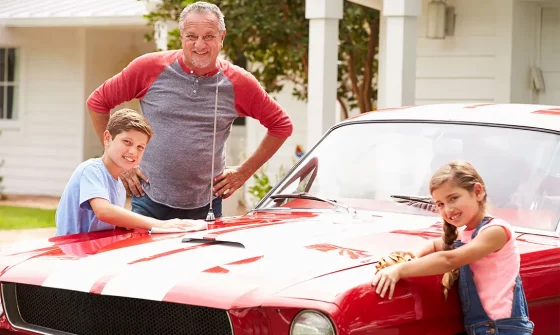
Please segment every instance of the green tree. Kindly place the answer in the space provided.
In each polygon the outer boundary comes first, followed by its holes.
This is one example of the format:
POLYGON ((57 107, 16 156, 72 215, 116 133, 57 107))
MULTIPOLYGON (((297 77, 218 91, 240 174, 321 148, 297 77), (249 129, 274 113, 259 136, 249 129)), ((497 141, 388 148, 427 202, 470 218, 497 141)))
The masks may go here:
MULTIPOLYGON (((224 44, 223 52, 235 64, 246 67, 247 61, 258 66, 251 71, 269 93, 279 92, 287 81, 294 84, 293 95, 302 101, 307 99, 309 21, 305 17, 305 0, 207 0, 220 7, 226 18, 227 35, 224 44)), ((342 107, 344 118, 348 117, 348 110, 358 107, 361 113, 374 110, 377 96, 376 84, 377 62, 375 56, 378 50, 379 22, 379 11, 345 1, 344 6, 344 16, 339 25, 339 55, 337 99, 342 107)), ((146 16, 149 25, 153 26, 158 21, 178 21, 182 8, 196 0, 162 0, 151 13, 146 16)), ((168 49, 179 49, 181 44, 178 29, 169 32, 168 49)), ((147 39, 153 39, 153 33, 146 35, 147 39)))

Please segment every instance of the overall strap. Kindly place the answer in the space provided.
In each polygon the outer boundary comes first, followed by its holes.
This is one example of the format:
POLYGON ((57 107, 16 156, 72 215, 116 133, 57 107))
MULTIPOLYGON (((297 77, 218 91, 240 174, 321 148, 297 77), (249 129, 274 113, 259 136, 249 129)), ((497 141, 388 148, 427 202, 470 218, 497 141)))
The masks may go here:
POLYGON ((490 216, 485 216, 481 221, 473 233, 471 237, 471 240, 475 238, 478 234, 481 228, 483 227, 492 221, 494 218, 490 216))
POLYGON ((512 306, 512 311, 511 318, 527 317, 528 319, 529 313, 526 298, 522 284, 522 282, 519 274, 518 274, 515 281, 514 292, 512 306))
MULTIPOLYGON (((484 309, 477 290, 470 265, 467 264, 461 267, 459 273, 459 292, 462 308, 465 326, 468 327, 481 322, 489 322, 490 319, 484 309)), ((489 216, 485 216, 472 234, 471 240, 476 236, 482 227, 492 221, 493 218, 489 216)), ((455 246, 459 247, 465 244, 460 241, 456 241, 455 246)))

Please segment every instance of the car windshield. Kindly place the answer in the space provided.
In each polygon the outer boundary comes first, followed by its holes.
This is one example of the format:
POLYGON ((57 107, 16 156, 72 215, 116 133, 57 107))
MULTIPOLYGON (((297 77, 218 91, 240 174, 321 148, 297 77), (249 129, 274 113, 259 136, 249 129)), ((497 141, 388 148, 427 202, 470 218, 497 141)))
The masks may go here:
POLYGON ((415 122, 391 123, 370 122, 344 124, 334 129, 279 182, 269 195, 255 208, 263 210, 302 208, 324 210, 336 208, 332 204, 299 197, 270 197, 270 195, 303 193, 330 200, 359 210, 437 215, 430 210, 428 185, 431 175, 442 165, 456 159, 466 160, 476 168, 486 183, 490 213, 517 226, 555 232, 560 216, 560 135, 530 130, 483 125, 415 122))

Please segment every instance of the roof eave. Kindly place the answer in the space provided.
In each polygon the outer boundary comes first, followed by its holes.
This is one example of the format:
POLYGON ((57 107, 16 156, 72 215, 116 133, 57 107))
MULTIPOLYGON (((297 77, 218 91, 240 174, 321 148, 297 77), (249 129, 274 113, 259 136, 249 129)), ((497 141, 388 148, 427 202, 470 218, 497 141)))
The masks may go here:
POLYGON ((147 20, 141 15, 137 15, 133 16, 111 16, 103 17, 99 16, 91 17, 32 17, 10 18, 0 18, 0 27, 53 27, 98 26, 146 26, 147 20))

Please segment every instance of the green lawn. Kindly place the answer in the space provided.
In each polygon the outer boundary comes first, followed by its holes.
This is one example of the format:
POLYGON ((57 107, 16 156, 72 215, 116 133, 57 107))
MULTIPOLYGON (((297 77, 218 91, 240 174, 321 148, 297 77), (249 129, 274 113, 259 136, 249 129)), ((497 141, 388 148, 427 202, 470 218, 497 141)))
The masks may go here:
POLYGON ((55 227, 55 209, 50 210, 22 207, 4 206, 0 206, 0 230, 28 229, 35 228, 55 227))

